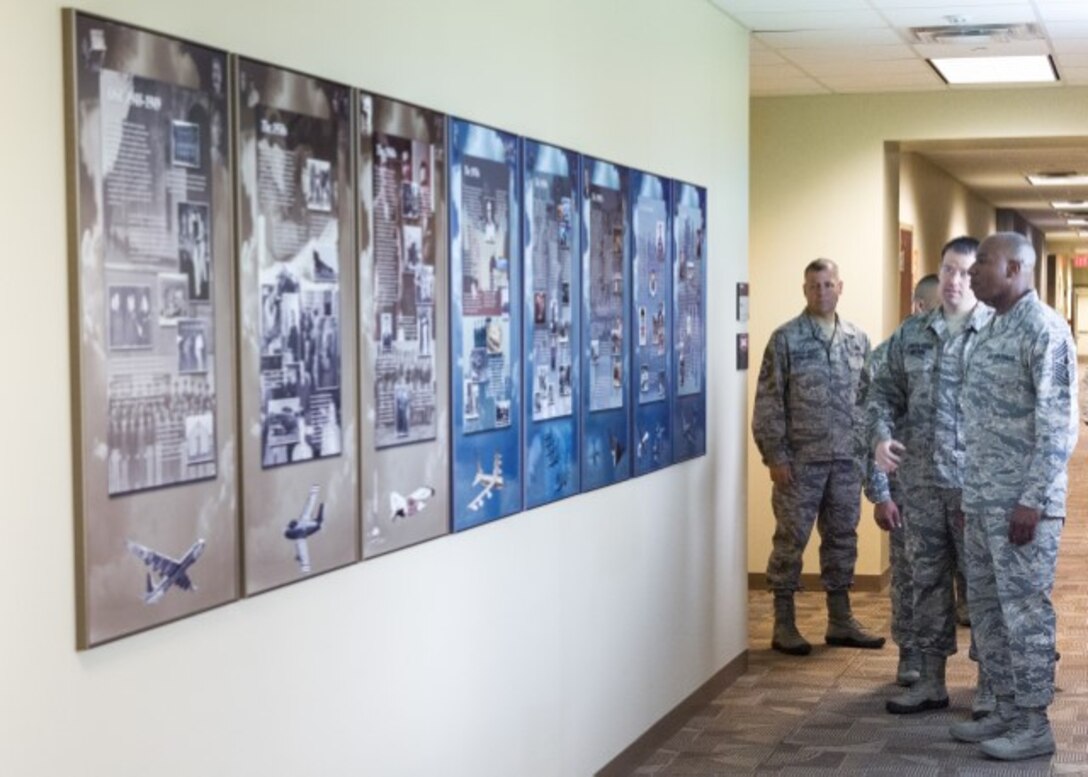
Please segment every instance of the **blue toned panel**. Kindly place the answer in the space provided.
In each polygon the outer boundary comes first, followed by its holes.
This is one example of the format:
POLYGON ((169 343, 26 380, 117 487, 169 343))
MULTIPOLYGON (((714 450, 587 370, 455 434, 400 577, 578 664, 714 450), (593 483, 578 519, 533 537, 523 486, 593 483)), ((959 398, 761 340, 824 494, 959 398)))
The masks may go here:
POLYGON ((674 326, 673 376, 674 390, 673 420, 674 458, 677 462, 706 454, 706 300, 707 202, 705 188, 673 181, 673 203, 674 269, 673 278, 674 326))
POLYGON ((632 312, 632 360, 631 401, 633 416, 633 464, 636 476, 667 466, 672 462, 672 448, 670 410, 671 382, 671 361, 669 357, 671 336, 672 242, 669 238, 669 180, 633 169, 630 174, 630 224, 632 260, 631 280, 633 305, 632 312))
POLYGON ((525 462, 525 506, 533 507, 578 493, 580 481, 577 429, 580 391, 579 349, 581 284, 578 245, 580 206, 577 153, 527 140, 523 143, 524 240, 524 384, 525 462))
POLYGON ((455 532, 509 515, 522 509, 520 422, 521 417, 520 314, 520 193, 518 185, 518 139, 514 135, 452 118, 450 122, 450 211, 451 303, 452 527, 455 532))
POLYGON ((582 172, 583 203, 582 246, 583 306, 582 378, 583 404, 582 488, 588 490, 624 480, 631 476, 631 451, 628 392, 630 377, 630 348, 626 346, 630 336, 630 254, 627 225, 628 169, 584 156, 582 172))

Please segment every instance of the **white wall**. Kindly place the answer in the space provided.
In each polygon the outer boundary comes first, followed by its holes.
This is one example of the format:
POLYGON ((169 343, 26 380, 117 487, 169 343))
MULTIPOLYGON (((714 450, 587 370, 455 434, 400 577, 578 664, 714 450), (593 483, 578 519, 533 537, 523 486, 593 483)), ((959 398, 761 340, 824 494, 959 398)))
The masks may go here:
POLYGON ((85 0, 84 9, 393 95, 625 163, 707 185, 709 194, 710 341, 709 455, 639 480, 353 567, 86 652, 75 652, 74 601, 60 4, 41 0, 4 0, 0 30, 0 60, 6 109, 0 129, 0 193, 6 274, 0 328, 5 379, 0 384, 3 429, 4 559, 0 566, 0 772, 12 775, 361 775, 583 776, 596 770, 746 647, 744 451, 746 408, 744 375, 733 370, 734 283, 747 277, 747 36, 704 0, 559 0, 540 4, 505 0, 215 1, 85 0))
MULTIPOLYGON (((751 109, 751 319, 750 323, 752 358, 758 361, 774 327, 802 310, 801 278, 804 265, 817 256, 829 256, 839 263, 846 288, 840 303, 840 314, 861 326, 875 342, 890 334, 898 317, 897 210, 887 208, 898 187, 888 185, 895 172, 886 168, 885 142, 1088 135, 1088 88, 1062 87, 1012 90, 983 90, 753 99, 751 109)), ((770 507, 770 483, 755 446, 749 441, 748 505, 750 570, 758 573, 765 568, 774 525, 770 507)), ((859 531, 859 574, 880 575, 887 563, 885 544, 866 507, 859 531)), ((805 572, 818 572, 817 543, 812 541, 805 557, 805 572)), ((756 368, 749 373, 749 397, 754 396, 756 368)))

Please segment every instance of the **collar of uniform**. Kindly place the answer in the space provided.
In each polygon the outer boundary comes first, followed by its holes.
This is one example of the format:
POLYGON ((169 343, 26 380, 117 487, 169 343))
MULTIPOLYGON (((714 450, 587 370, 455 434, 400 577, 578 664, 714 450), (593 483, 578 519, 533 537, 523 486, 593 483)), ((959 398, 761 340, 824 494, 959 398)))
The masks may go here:
MULTIPOLYGON (((972 330, 977 333, 987 322, 991 309, 981 302, 977 302, 967 316, 963 331, 972 330)), ((938 307, 926 314, 927 318, 925 322, 926 327, 934 332, 943 340, 948 334, 948 326, 942 306, 938 307)))
MULTIPOLYGON (((823 341, 823 330, 818 321, 806 309, 803 309, 799 318, 805 321, 816 338, 823 341)), ((836 311, 835 316, 835 323, 832 332, 832 338, 833 340, 835 331, 841 332, 844 336, 848 334, 845 328, 845 324, 836 311)))
POLYGON ((994 314, 993 327, 1001 331, 1016 326, 1038 302, 1039 298, 1035 289, 1031 289, 1017 300, 1010 309, 1003 314, 994 314))

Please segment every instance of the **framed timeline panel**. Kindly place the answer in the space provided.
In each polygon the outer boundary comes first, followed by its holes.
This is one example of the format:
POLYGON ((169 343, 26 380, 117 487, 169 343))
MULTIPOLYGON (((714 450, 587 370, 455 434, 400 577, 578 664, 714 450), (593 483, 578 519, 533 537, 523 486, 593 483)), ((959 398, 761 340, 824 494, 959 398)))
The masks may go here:
POLYGON ((78 643, 83 649, 233 600, 239 593, 232 352, 231 173, 226 53, 81 13, 65 13, 69 165, 73 372, 76 378, 75 468, 76 476, 78 643))
POLYGON ((674 333, 673 352, 674 397, 673 418, 674 460, 680 462, 706 453, 706 305, 707 200, 705 188, 673 181, 672 220, 674 241, 673 308, 674 333))
POLYGON ((578 249, 580 207, 579 158, 576 153, 524 139, 523 143, 524 261, 524 356, 525 492, 526 507, 538 506, 579 492, 580 472, 578 449, 579 349, 581 284, 578 249))
POLYGON ((352 169, 351 92, 348 87, 239 57, 235 61, 237 93, 239 315, 241 323, 239 335, 245 579, 246 593, 255 593, 356 561, 359 557, 356 437, 356 371, 349 357, 356 352, 355 263, 353 253, 354 178, 352 169))
POLYGON ((457 119, 450 119, 450 187, 452 462, 452 529, 457 532, 520 511, 522 504, 520 421, 520 258, 519 216, 520 208, 518 139, 514 135, 457 119))
POLYGON ((449 527, 448 300, 448 213, 446 152, 446 117, 442 114, 365 92, 357 95, 359 217, 360 363, 363 462, 362 473, 363 556, 375 556, 446 533, 449 527))
POLYGON ((582 270, 583 280, 583 403, 582 488, 588 490, 624 480, 631 476, 630 434, 628 389, 630 369, 630 349, 627 345, 630 331, 630 257, 627 224, 628 170, 621 166, 583 156, 582 182, 583 186, 582 270))
POLYGON ((634 423, 633 438, 633 465, 637 476, 672 464, 670 350, 672 309, 671 298, 672 241, 669 236, 669 199, 671 180, 632 169, 630 177, 630 223, 632 258, 633 336, 631 340, 633 359, 631 386, 631 400, 634 423))

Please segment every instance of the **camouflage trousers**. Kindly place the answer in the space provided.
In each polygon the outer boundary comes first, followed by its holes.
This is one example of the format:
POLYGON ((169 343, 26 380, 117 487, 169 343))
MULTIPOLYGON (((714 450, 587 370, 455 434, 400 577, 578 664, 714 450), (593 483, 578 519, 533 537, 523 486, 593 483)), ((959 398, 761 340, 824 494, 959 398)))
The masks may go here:
POLYGON ((767 568, 768 588, 777 591, 799 591, 804 551, 814 524, 820 536, 820 577, 825 590, 845 590, 852 586, 857 555, 857 527, 860 516, 861 474, 853 460, 837 460, 792 465, 793 483, 784 487, 775 485, 772 490, 772 506, 776 521, 773 545, 767 568))
POLYGON ((922 653, 946 657, 957 652, 954 582, 959 560, 963 555, 963 532, 956 527, 955 520, 961 505, 961 490, 917 486, 909 490, 904 518, 908 555, 910 559, 913 589, 913 624, 915 644, 922 653))
POLYGON ((891 635, 894 642, 901 648, 915 648, 914 629, 914 602, 912 573, 906 545, 904 527, 889 532, 891 573, 890 588, 891 616, 891 635))
POLYGON ((1017 707, 1045 707, 1051 704, 1054 694, 1056 615, 1051 599, 1062 526, 1062 519, 1047 518, 1038 522, 1033 541, 1022 546, 1012 545, 1008 539, 1009 512, 1001 511, 968 514, 965 541, 965 562, 968 587, 968 602, 973 632, 984 670, 997 696, 1014 696, 1017 707))

